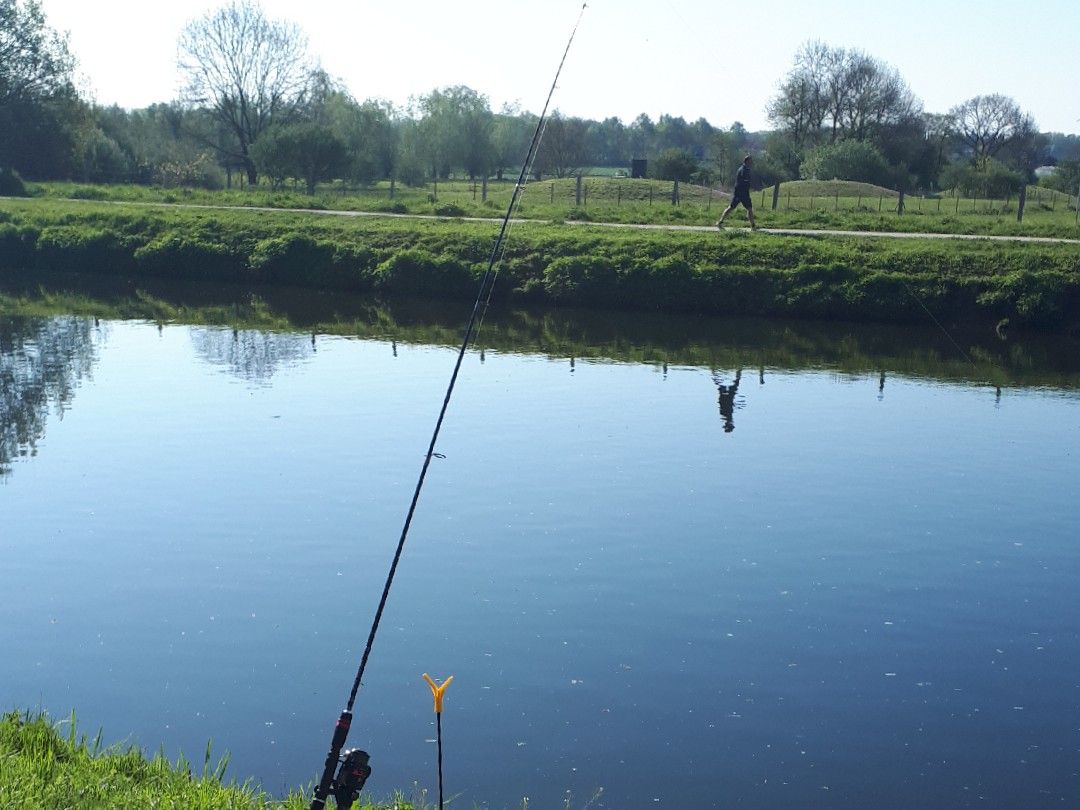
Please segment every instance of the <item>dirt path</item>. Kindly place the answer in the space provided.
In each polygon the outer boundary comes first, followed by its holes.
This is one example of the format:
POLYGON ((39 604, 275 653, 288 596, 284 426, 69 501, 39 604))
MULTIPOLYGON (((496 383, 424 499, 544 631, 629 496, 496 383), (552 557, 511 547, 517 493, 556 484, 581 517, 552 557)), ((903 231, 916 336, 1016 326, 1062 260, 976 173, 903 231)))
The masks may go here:
MULTIPOLYGON (((865 231, 819 229, 773 228, 758 228, 756 233, 784 236, 801 236, 847 238, 872 238, 1011 242, 1016 243, 1080 245, 1080 238, 1003 235, 963 234, 919 232, 865 231)), ((453 221, 501 223, 502 217, 448 217, 433 215, 318 209, 310 209, 147 202, 103 201, 65 199, 51 201, 96 204, 104 203, 125 206, 211 210, 306 214, 317 216, 453 221)), ((716 226, 694 225, 614 223, 567 221, 566 226, 683 232, 717 232, 716 226)), ((514 224, 551 224, 549 220, 527 219, 513 219, 514 224)), ((751 233, 748 227, 724 228, 725 231, 751 233)), ((24 200, 26 198, 5 198, 0 199, 24 200)))

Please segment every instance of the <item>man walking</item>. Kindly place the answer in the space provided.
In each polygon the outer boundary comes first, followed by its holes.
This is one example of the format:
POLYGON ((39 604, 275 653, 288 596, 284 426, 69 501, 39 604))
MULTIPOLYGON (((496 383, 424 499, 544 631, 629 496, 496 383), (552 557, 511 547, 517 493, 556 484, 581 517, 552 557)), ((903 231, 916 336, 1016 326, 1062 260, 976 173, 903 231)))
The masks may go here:
POLYGON ((716 224, 716 228, 722 228, 726 217, 741 203, 747 212, 751 228, 756 230, 756 226, 752 201, 750 195, 752 156, 746 155, 736 175, 734 190, 729 207, 724 211, 716 224))

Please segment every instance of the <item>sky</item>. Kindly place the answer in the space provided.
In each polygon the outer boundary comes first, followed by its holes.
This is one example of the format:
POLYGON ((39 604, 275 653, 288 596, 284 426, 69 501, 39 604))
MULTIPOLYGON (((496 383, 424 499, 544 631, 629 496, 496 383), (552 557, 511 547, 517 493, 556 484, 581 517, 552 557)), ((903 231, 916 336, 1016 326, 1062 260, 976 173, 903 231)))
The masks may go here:
MULTIPOLYGON (((1080 1, 1044 0, 1030 5, 1004 0, 908 0, 889 4, 864 0, 767 0, 737 3, 696 0, 589 0, 552 105, 565 114, 597 119, 615 116, 629 124, 638 114, 682 116, 690 121, 703 117, 724 128, 739 120, 750 131, 769 128, 765 109, 801 45, 810 39, 860 49, 896 67, 929 112, 942 112, 975 95, 999 92, 1013 97, 1044 130, 1080 134, 1080 1)), ((493 110, 509 102, 538 113, 582 4, 581 0, 439 0, 261 0, 268 17, 296 22, 307 35, 311 54, 359 100, 377 96, 404 106, 408 98, 447 85, 464 84, 489 97, 493 110)), ((223 4, 223 0, 40 0, 50 27, 70 33, 70 46, 79 62, 80 86, 98 102, 132 108, 177 98, 180 80, 176 65, 178 35, 188 22, 223 4)))

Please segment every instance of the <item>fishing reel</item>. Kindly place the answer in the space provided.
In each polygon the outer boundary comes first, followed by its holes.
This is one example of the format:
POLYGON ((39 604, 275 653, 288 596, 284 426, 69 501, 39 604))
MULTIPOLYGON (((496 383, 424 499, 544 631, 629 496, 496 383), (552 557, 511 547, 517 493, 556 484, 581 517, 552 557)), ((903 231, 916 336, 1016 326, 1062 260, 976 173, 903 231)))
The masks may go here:
POLYGON ((371 772, 368 753, 359 749, 351 749, 344 752, 338 771, 331 786, 331 790, 335 798, 339 810, 349 810, 357 799, 371 772))

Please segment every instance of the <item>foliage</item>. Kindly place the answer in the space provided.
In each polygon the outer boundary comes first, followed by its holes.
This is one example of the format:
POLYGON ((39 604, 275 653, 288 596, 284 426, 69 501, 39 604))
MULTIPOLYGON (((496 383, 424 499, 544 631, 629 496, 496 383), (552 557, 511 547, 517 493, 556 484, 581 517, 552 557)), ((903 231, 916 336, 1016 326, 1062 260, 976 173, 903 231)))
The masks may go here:
POLYGON ((1040 185, 1071 195, 1076 195, 1080 186, 1080 159, 1075 160, 1064 160, 1058 163, 1054 172, 1040 180, 1040 185))
POLYGON ((271 127, 262 134, 252 147, 251 156, 256 166, 274 181, 275 186, 279 187, 289 176, 303 179, 308 195, 314 195, 318 183, 341 175, 346 169, 346 146, 328 126, 305 122, 271 127))
POLYGON ((848 140, 821 146, 811 150, 803 161, 800 172, 804 179, 828 180, 833 179, 856 181, 885 186, 892 185, 892 173, 880 152, 869 142, 848 140))
POLYGON ((981 169, 1010 143, 1032 138, 1036 132, 1033 120, 1021 110, 1019 106, 1012 98, 999 94, 976 96, 952 108, 949 113, 956 134, 972 155, 976 165, 981 169))
MULTIPOLYGON (((1080 314, 1080 255, 1075 246, 913 240, 815 239, 707 233, 631 231, 522 223, 506 251, 499 296, 608 308, 886 320, 925 319, 924 305, 938 317, 981 317, 1047 326, 1075 322, 1080 314)), ((491 223, 385 219, 344 221, 293 213, 142 211, 115 206, 7 201, 0 208, 10 219, 0 225, 0 268, 18 266, 34 269, 82 267, 86 270, 287 284, 442 298, 471 298, 491 245, 491 223)))
MULTIPOLYGON (((208 742, 201 767, 182 756, 172 763, 161 752, 149 759, 135 746, 102 747, 102 733, 91 739, 78 733, 74 715, 62 723, 53 723, 46 715, 12 712, 0 718, 0 805, 11 810, 28 810, 41 807, 91 807, 106 810, 135 807, 188 808, 232 808, 236 810, 303 810, 309 802, 300 791, 291 792, 285 799, 276 799, 249 784, 226 783, 223 778, 230 760, 227 754, 214 762, 212 748, 208 742), (66 724, 66 734, 59 731, 66 724)), ((376 810, 376 806, 364 803, 362 810, 376 810)), ((406 808, 411 805, 394 803, 394 807, 406 808)))
POLYGON ((693 155, 684 149, 668 149, 658 156, 649 166, 649 176, 664 180, 678 180, 684 182, 690 182, 699 170, 698 164, 693 155))
POLYGON ((26 187, 20 175, 9 167, 0 167, 0 196, 22 197, 27 195, 26 187))
POLYGON ((1020 189, 1027 181, 1023 175, 1006 167, 998 161, 989 158, 979 163, 955 163, 946 168, 942 176, 942 185, 956 190, 966 196, 1001 197, 1018 194, 1020 189))
POLYGON ((208 107, 227 135, 227 140, 219 140, 216 145, 223 153, 235 158, 246 171, 250 183, 256 183, 257 171, 249 151, 261 134, 273 124, 289 118, 304 100, 311 72, 306 51, 306 38, 295 24, 267 19, 257 4, 250 0, 233 0, 229 4, 188 23, 180 38, 178 65, 186 80, 184 96, 189 104, 208 107))

